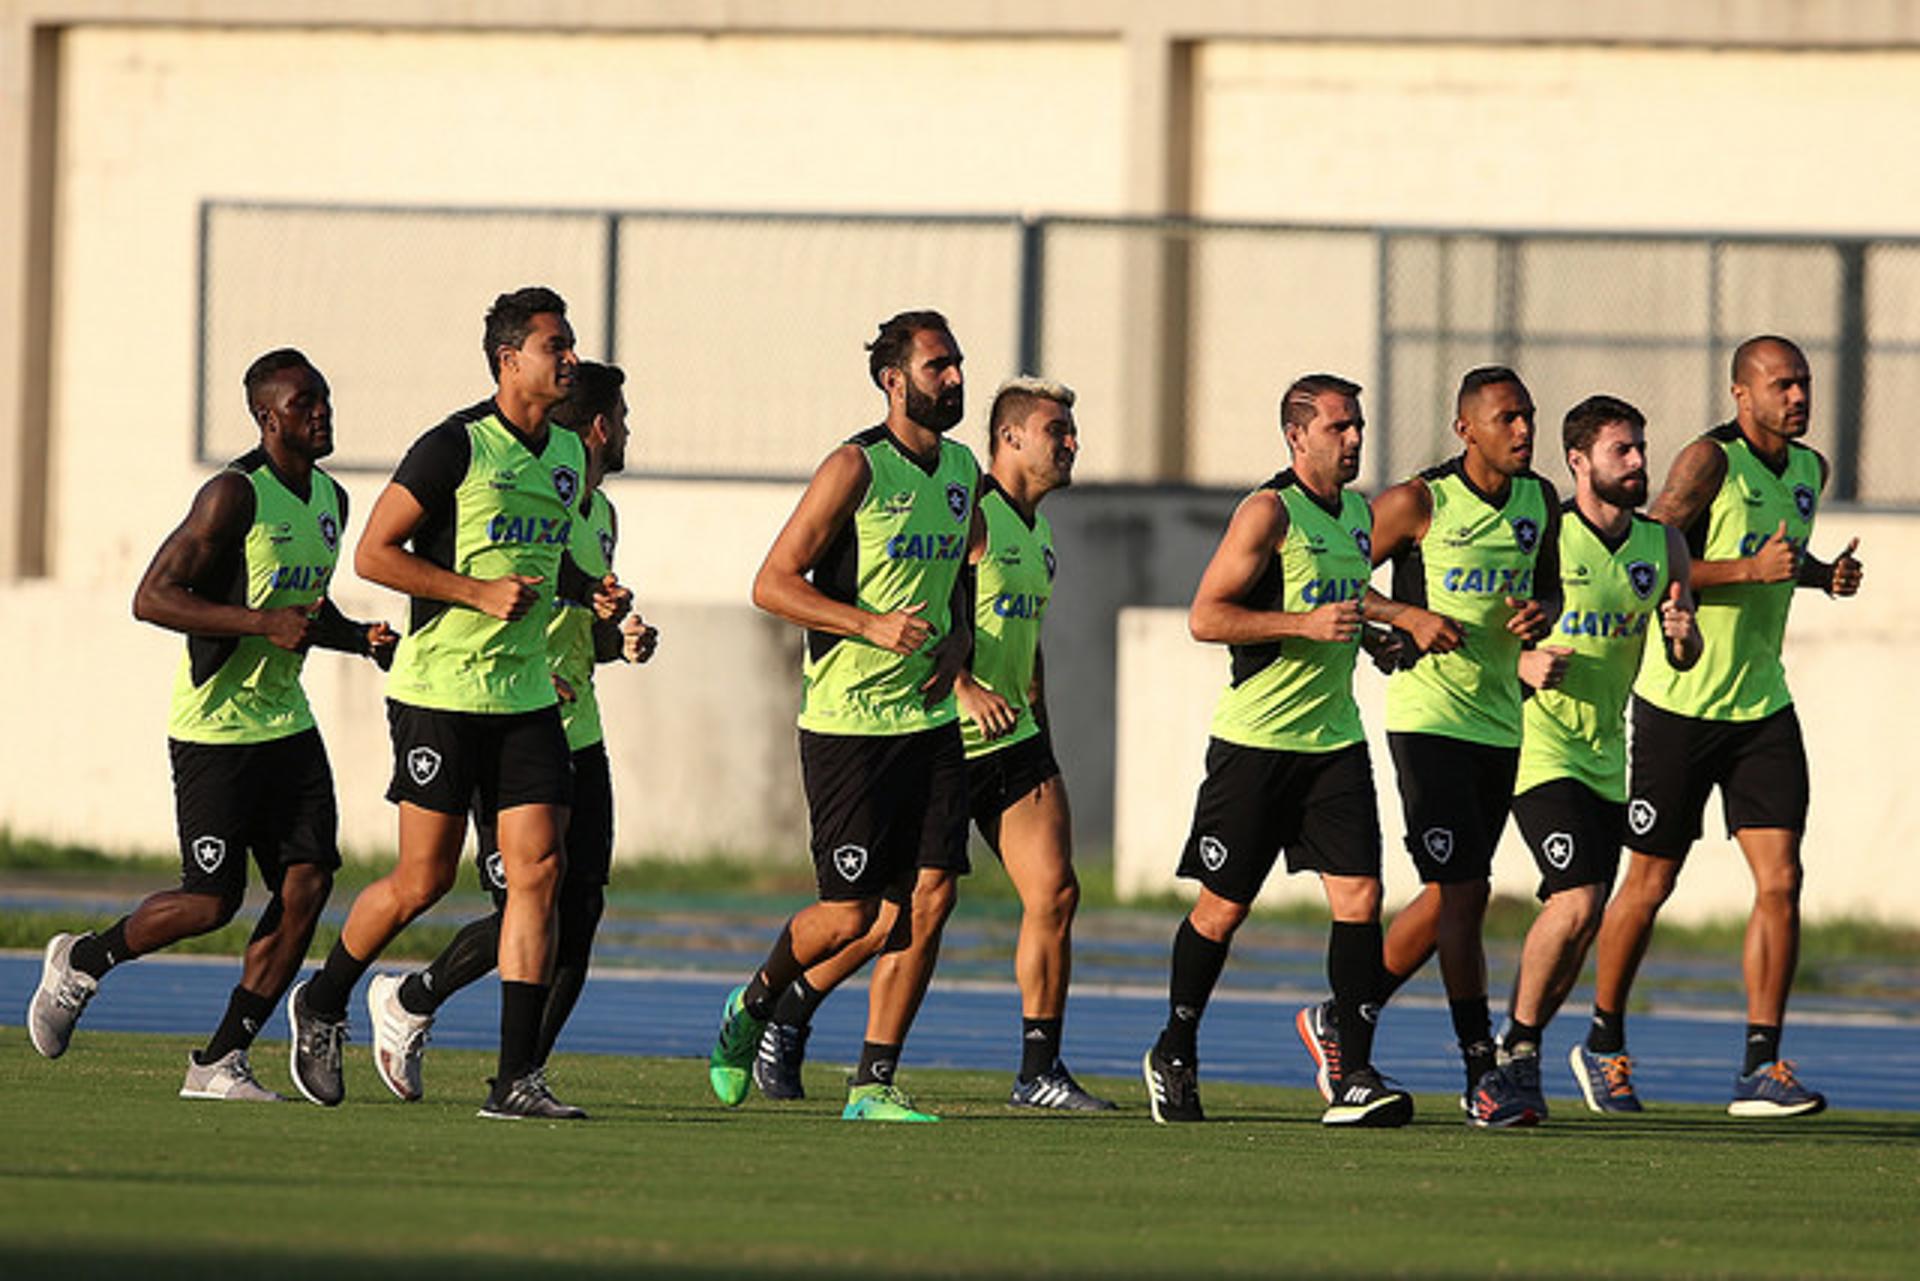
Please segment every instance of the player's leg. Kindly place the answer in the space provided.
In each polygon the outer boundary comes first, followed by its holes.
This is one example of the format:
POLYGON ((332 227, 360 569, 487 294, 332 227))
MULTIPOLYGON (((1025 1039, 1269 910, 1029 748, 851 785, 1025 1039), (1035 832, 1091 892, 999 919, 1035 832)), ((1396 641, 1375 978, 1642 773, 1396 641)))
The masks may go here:
POLYGON ((1205 1120, 1197 1085, 1197 1035, 1206 1007, 1224 969, 1231 943, 1278 857, 1283 829, 1291 825, 1286 782, 1288 754, 1210 740, 1206 757, 1206 773, 1196 795, 1194 817, 1175 875, 1199 882, 1201 892, 1175 932, 1170 955, 1168 1019, 1141 1064, 1154 1122, 1162 1124, 1205 1120))
POLYGON ((604 910, 604 888, 609 879, 612 857, 614 808, 609 764, 604 745, 598 742, 573 753, 574 804, 568 824, 566 866, 556 907, 556 938, 553 973, 536 1048, 536 1065, 546 1066, 556 1042, 584 988, 590 964, 594 938, 604 910))
POLYGON ((226 925, 244 899, 249 815, 245 783, 247 762, 259 751, 254 745, 214 745, 169 741, 181 867, 179 887, 148 895, 133 910, 102 931, 55 935, 45 947, 41 979, 29 1004, 26 1019, 32 1043, 43 1056, 55 1059, 65 1052, 77 1022, 107 974, 119 964, 226 925))

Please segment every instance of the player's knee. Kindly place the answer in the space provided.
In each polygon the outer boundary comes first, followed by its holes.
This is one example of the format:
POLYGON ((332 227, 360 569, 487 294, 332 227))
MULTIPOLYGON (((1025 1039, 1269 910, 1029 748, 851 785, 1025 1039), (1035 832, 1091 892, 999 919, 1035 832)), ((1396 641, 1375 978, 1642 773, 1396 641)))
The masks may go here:
POLYGON ((244 889, 230 889, 213 895, 194 895, 194 917, 195 933, 205 933, 224 927, 235 917, 244 901, 244 889))
POLYGON ((1675 860, 1653 858, 1636 855, 1631 862, 1626 876, 1617 895, 1654 910, 1662 906, 1672 894, 1677 883, 1679 865, 1675 860))
POLYGON ((397 868, 390 878, 390 885, 397 905, 409 920, 428 909, 451 889, 457 872, 457 865, 440 866, 436 864, 397 868))
POLYGON ((1211 894, 1204 894, 1189 913, 1189 919, 1195 930, 1210 941, 1223 942, 1230 938, 1249 915, 1250 905, 1237 903, 1211 894))
POLYGON ((317 919, 329 899, 333 883, 333 872, 329 869, 308 865, 297 865, 286 872, 276 896, 288 919, 299 925, 304 925, 317 919))
POLYGON ((937 929, 944 925, 957 902, 957 879, 950 875, 924 877, 916 886, 911 903, 911 912, 916 930, 924 928, 937 929))
POLYGON ((1795 908, 1799 902, 1803 880, 1802 869, 1798 861, 1758 869, 1755 874, 1756 899, 1769 906, 1795 908))

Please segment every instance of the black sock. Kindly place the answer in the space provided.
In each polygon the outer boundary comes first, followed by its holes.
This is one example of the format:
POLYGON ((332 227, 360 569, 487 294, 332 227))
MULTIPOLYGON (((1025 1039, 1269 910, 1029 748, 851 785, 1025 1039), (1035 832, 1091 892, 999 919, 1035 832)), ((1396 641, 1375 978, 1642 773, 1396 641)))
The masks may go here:
POLYGON ((793 980, 777 997, 772 1012, 773 1022, 796 1027, 808 1026, 814 1013, 828 994, 815 990, 802 974, 793 980))
POLYGON ((432 1014, 453 994, 492 971, 497 964, 502 914, 497 912, 468 923, 424 970, 408 975, 402 982, 399 992, 400 1003, 410 1013, 418 1015, 432 1014))
POLYGON ((501 1028, 497 1078, 498 1087, 502 1088, 523 1076, 537 1063, 535 1055, 541 1018, 549 990, 545 984, 503 980, 501 984, 501 1028))
POLYGON ((1378 922, 1333 922, 1330 927, 1326 967, 1333 994, 1334 1022, 1340 1045, 1340 1065, 1342 1074, 1371 1066, 1371 1055, 1384 982, 1384 966, 1381 959, 1382 929, 1378 922))
POLYGON ((1483 1074, 1494 1067, 1496 1062, 1491 1031, 1488 998, 1484 995, 1449 1001, 1450 1014, 1468 1077, 1470 1087, 1483 1074))
POLYGON ((302 994, 304 1008, 317 1018, 330 1022, 344 1020, 348 1001, 356 984, 370 965, 372 958, 363 960, 353 957, 341 939, 336 941, 319 973, 308 984, 302 994))
POLYGON ((1411 972, 1407 974, 1397 974, 1385 965, 1383 959, 1380 971, 1382 987, 1379 1002, 1383 1007, 1413 975, 1411 972))
POLYGON ((225 1015, 206 1047, 195 1054, 196 1061, 203 1065, 214 1062, 234 1050, 248 1048, 270 1015, 276 1002, 237 985, 232 991, 225 1015))
POLYGON ((1159 1039, 1159 1049, 1168 1057, 1190 1065, 1197 1060, 1197 1026, 1222 971, 1229 949, 1228 943, 1213 941, 1200 934, 1189 917, 1182 920, 1173 942, 1169 990, 1170 1008, 1169 1020, 1159 1039))
POLYGON ((68 963, 98 981, 116 965, 135 958, 125 939, 125 928, 130 918, 124 916, 105 931, 81 935, 71 946, 68 963))
POLYGON ((587 977, 587 967, 583 965, 556 964, 544 1006, 535 1051, 535 1064, 545 1066, 559 1035, 577 1002, 587 977))
POLYGON ((889 1084, 893 1082, 902 1049, 901 1045, 888 1045, 868 1041, 863 1043, 861 1054, 852 1083, 855 1087, 870 1084, 889 1084))
POLYGON ((1511 1019, 1505 1033, 1503 1044, 1505 1049, 1511 1054, 1525 1052, 1539 1054, 1544 1030, 1537 1026, 1522 1023, 1516 1019, 1511 1019))
POLYGON ((1615 1055, 1624 1051, 1624 1012, 1606 1011, 1596 1005, 1593 1009, 1586 1045, 1588 1051, 1595 1054, 1615 1055))
POLYGON ((1060 1056, 1063 1021, 1061 1017, 1035 1019, 1022 1017, 1022 1060, 1019 1076, 1020 1081, 1030 1081, 1050 1070, 1060 1056))
POLYGON ((803 976, 805 968, 795 956, 792 949, 791 926, 790 922, 782 930, 761 968, 755 973, 743 996, 743 1005, 753 1018, 764 1021, 772 1017, 777 995, 795 980, 803 976))
POLYGON ((1773 1026, 1749 1023, 1746 1028, 1745 1045, 1745 1060, 1741 1075, 1752 1075, 1758 1068, 1778 1060, 1781 1029, 1777 1024, 1773 1026))

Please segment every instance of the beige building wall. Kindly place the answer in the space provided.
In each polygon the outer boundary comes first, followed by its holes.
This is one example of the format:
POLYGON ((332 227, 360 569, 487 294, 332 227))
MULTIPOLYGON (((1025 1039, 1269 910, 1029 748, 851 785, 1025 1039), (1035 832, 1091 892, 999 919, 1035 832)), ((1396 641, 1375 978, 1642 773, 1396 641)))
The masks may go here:
MULTIPOLYGON (((1845 915, 1890 921, 1920 920, 1920 879, 1910 873, 1910 851, 1920 844, 1920 808, 1913 805, 1910 765, 1901 749, 1920 710, 1920 695, 1904 672, 1912 645, 1908 621, 1920 607, 1920 579, 1900 571, 1920 550, 1920 527, 1903 518, 1830 511, 1821 518, 1814 551, 1829 557, 1857 534, 1868 576, 1860 596, 1844 602, 1803 590, 1794 606, 1785 647, 1787 668, 1812 763, 1812 805, 1805 845, 1804 912, 1811 918, 1845 915)), ((1122 614, 1116 707, 1119 730, 1114 873, 1123 894, 1192 888, 1173 877, 1201 778, 1208 723, 1228 668, 1224 650, 1190 640, 1184 610, 1129 610, 1122 614)), ((1679 922, 1743 916, 1751 904, 1751 882, 1737 846, 1726 838, 1717 792, 1708 805, 1705 838, 1696 845, 1665 917, 1679 922)), ((1356 682, 1379 794, 1387 905, 1395 908, 1417 893, 1383 727, 1385 679, 1363 662, 1356 682)), ((1510 824, 1495 860, 1495 891, 1530 897, 1538 885, 1531 857, 1510 824)), ((1275 872, 1267 884, 1262 903, 1325 902, 1316 877, 1275 872)))

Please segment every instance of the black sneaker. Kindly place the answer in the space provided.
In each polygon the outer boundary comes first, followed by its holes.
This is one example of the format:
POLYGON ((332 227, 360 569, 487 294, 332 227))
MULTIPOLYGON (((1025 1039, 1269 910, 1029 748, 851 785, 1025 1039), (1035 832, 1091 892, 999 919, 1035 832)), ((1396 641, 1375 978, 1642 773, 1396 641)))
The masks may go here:
POLYGON ((506 1119, 576 1120, 588 1118, 584 1109, 562 1103, 554 1097, 547 1083, 544 1068, 533 1068, 520 1077, 504 1085, 494 1078, 489 1079, 490 1095, 476 1115, 489 1119, 506 1119))
POLYGON ((761 1034, 752 1068, 753 1080, 766 1098, 781 1101, 805 1099, 801 1068, 805 1059, 805 1050, 811 1026, 769 1022, 761 1034))
POLYGON ((1332 1000, 1301 1008, 1295 1016, 1296 1031, 1315 1066, 1315 1084, 1324 1099, 1333 1102, 1341 1074, 1340 1060, 1341 1046, 1335 1025, 1332 1000))
POLYGON ((348 1038, 348 1025, 344 1017, 336 1021, 321 1019, 305 1008, 303 997, 309 982, 304 980, 289 992, 286 1003, 290 1032, 290 1073, 299 1092, 312 1103, 328 1107, 337 1106, 345 1097, 342 1065, 343 1047, 348 1038))
POLYGON ((1412 1119, 1414 1108, 1413 1098, 1409 1093, 1386 1082, 1373 1067, 1369 1066, 1348 1072, 1338 1082, 1334 1098, 1322 1117, 1324 1125, 1375 1128, 1390 1128, 1404 1126, 1412 1119))
POLYGON ((1070 1074, 1063 1061, 1057 1059, 1049 1070, 1029 1080, 1016 1080, 1008 1100, 1009 1106, 1036 1109, 1090 1112, 1116 1110, 1116 1104, 1088 1093, 1070 1074))
POLYGON ((1205 1119, 1197 1089, 1197 1063, 1181 1061, 1163 1054, 1157 1043, 1143 1057, 1143 1073, 1148 1089, 1152 1118, 1158 1124, 1201 1122, 1205 1119))

